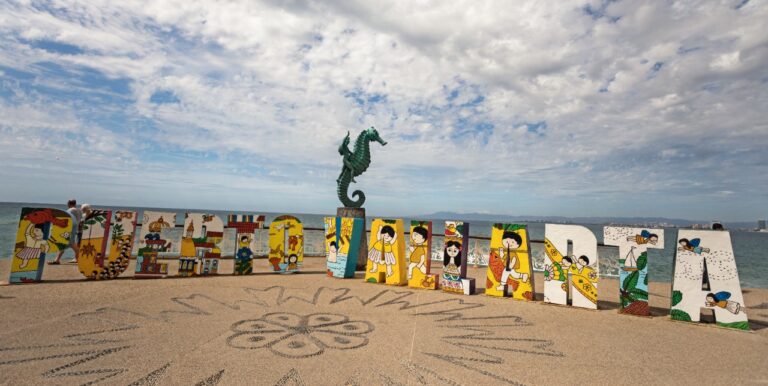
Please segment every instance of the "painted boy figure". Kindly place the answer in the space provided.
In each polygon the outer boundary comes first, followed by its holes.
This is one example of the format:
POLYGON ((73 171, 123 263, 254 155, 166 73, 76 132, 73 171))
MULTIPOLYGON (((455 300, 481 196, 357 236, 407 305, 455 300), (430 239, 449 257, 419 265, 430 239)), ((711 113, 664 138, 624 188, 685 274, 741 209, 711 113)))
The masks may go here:
POLYGON ((687 251, 692 252, 696 254, 709 253, 711 249, 707 248, 700 247, 700 239, 696 238, 691 240, 685 238, 681 238, 678 242, 680 246, 678 249, 680 251, 687 251))
POLYGON ((730 292, 724 291, 716 293, 707 293, 705 300, 705 305, 708 307, 718 307, 726 310, 734 314, 738 314, 742 310, 742 306, 737 302, 729 300, 731 296, 730 292))
POLYGON ((520 269, 520 262, 516 251, 520 246, 522 242, 522 237, 515 232, 509 231, 505 231, 502 237, 502 247, 498 248, 498 251, 492 251, 491 256, 489 260, 495 260, 503 265, 494 264, 504 268, 499 278, 499 285, 496 290, 503 291, 505 285, 508 285, 515 291, 520 282, 527 282, 529 277, 527 273, 521 273, 517 271, 520 269), (511 268, 506 268, 508 266, 511 268))
POLYGON ((428 252, 426 243, 428 235, 428 230, 425 228, 420 226, 414 228, 411 234, 411 240, 412 242, 409 248, 410 253, 409 260, 409 264, 407 273, 407 277, 409 280, 412 278, 414 269, 418 269, 422 274, 427 275, 427 269, 426 265, 428 252))
POLYGON ((641 234, 627 237, 627 241, 633 241, 639 245, 647 244, 656 245, 658 241, 658 235, 657 235, 646 230, 642 230, 641 234))
POLYGON ((252 274, 252 263, 253 252, 250 247, 252 239, 249 235, 242 235, 238 243, 238 249, 236 255, 236 272, 239 274, 252 274))

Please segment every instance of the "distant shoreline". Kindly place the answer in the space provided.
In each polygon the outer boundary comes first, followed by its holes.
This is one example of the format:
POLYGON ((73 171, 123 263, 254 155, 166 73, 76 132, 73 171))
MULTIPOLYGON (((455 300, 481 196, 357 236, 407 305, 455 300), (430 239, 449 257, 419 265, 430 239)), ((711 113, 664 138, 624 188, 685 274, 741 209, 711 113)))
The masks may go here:
MULTIPOLYGON (((642 227, 656 227, 686 229, 708 229, 712 221, 657 217, 591 216, 583 217, 520 215, 478 213, 472 212, 466 213, 443 211, 439 211, 430 214, 381 216, 375 213, 370 213, 369 217, 411 218, 429 220, 458 219, 466 221, 541 223, 592 225, 604 225, 642 227)), ((321 216, 333 215, 333 210, 326 213, 309 213, 309 212, 239 209, 186 208, 122 205, 100 204, 88 203, 95 207, 126 208, 173 211, 187 211, 204 212, 209 211, 239 213, 276 213, 314 215, 321 216)), ((757 218, 753 221, 721 221, 727 230, 750 231, 756 231, 757 218)), ((18 206, 37 206, 65 208, 64 204, 3 201, 0 205, 8 204, 18 206)))

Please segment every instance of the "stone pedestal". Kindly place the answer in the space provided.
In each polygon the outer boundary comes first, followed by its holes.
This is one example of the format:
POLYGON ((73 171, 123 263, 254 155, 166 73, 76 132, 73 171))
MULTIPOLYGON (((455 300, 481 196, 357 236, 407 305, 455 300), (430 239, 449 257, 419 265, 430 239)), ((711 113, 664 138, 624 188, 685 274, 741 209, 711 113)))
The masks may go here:
POLYGON ((364 271, 366 267, 368 252, 367 242, 368 238, 366 230, 367 226, 365 212, 365 208, 360 208, 338 207, 337 210, 336 216, 354 218, 362 218, 363 225, 362 240, 360 240, 360 245, 357 262, 356 271, 364 271))

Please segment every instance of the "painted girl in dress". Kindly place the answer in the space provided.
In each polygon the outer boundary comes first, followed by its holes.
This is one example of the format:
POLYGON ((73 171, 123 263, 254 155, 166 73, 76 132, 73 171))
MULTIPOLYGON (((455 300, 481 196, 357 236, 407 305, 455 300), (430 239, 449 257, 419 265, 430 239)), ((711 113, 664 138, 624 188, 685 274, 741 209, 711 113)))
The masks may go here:
POLYGON ((30 223, 25 231, 25 240, 24 247, 15 256, 22 260, 22 261, 18 268, 22 269, 25 268, 31 260, 39 258, 42 253, 46 253, 48 250, 48 243, 44 239, 44 228, 46 223, 35 224, 30 223))
POLYGON ((462 263, 461 248, 461 242, 453 240, 446 242, 444 250, 443 257, 444 267, 448 269, 453 268, 458 271, 462 263), (450 264, 452 258, 454 263, 450 264))
POLYGON ((729 300, 731 295, 728 291, 722 291, 717 293, 708 293, 706 296, 705 305, 708 307, 719 307, 724 309, 734 314, 738 314, 741 310, 741 305, 737 302, 729 300))
POLYGON ((378 232, 377 240, 369 251, 368 257, 372 264, 371 273, 378 272, 378 264, 385 264, 387 269, 387 276, 393 276, 393 267, 396 261, 393 251, 394 250, 393 246, 396 240, 396 234, 395 229, 388 225, 383 225, 378 232))
POLYGON ((450 240, 445 245, 443 253, 443 261, 444 265, 443 270, 443 282, 441 285, 444 291, 455 292, 462 293, 461 273, 460 269, 462 262, 461 250, 462 246, 460 241, 454 240, 450 240), (454 263, 450 263, 452 259, 454 263))
POLYGON ((298 255, 296 254, 292 254, 288 257, 286 270, 288 271, 297 270, 298 268, 298 255))

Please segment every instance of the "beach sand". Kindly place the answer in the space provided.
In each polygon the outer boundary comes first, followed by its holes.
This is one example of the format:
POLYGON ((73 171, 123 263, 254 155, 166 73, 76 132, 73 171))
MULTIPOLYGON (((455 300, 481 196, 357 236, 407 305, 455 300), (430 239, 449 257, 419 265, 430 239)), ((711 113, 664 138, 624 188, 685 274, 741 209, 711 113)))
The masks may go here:
MULTIPOLYGON (((308 258, 301 274, 282 275, 268 274, 266 260, 256 260, 257 273, 246 277, 222 275, 216 277, 131 280, 132 267, 118 280, 91 282, 81 279, 75 265, 45 266, 44 283, 0 286, 0 384, 84 384, 95 381, 105 384, 217 384, 310 385, 567 384, 768 384, 768 289, 743 289, 752 331, 746 332, 669 320, 669 283, 650 283, 652 318, 618 315, 617 279, 601 280, 599 311, 481 296, 464 296, 366 283, 360 277, 345 280, 326 277, 322 258, 308 258)), ((486 278, 484 268, 469 269, 481 287, 486 278)), ((0 276, 7 281, 9 259, 1 259, 0 276)), ((537 299, 541 298, 543 278, 537 273, 537 299)), ((220 271, 232 272, 232 260, 224 260, 220 271)), ((178 264, 170 261, 172 275, 178 264)))

